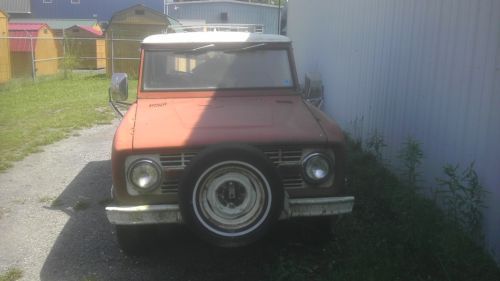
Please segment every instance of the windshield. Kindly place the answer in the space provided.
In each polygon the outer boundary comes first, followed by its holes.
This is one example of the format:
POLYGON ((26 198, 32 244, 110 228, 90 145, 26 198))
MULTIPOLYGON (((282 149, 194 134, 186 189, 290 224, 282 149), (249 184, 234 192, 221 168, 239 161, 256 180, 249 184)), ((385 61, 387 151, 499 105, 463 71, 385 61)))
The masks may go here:
POLYGON ((143 78, 143 90, 148 91, 179 90, 227 89, 272 88, 289 88, 294 87, 287 49, 257 49, 252 46, 237 49, 217 50, 211 50, 213 44, 182 52, 150 50, 145 51, 143 78))

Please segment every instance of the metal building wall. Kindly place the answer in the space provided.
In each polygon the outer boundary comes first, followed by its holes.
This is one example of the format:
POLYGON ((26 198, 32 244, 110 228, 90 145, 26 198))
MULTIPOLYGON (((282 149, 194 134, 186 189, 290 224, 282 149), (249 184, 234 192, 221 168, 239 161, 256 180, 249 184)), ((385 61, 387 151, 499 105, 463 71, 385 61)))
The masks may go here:
POLYGON ((288 33, 294 42, 295 52, 300 78, 305 72, 317 71, 322 74, 325 86, 326 102, 324 110, 339 121, 344 128, 356 137, 366 139, 376 131, 382 134, 388 146, 384 155, 395 168, 398 164, 396 155, 407 135, 421 142, 425 155, 423 166, 426 187, 436 186, 435 178, 442 176, 442 166, 447 163, 458 164, 464 167, 474 160, 482 184, 488 189, 487 202, 489 208, 485 211, 484 230, 488 247, 500 263, 500 0, 321 0, 304 1, 289 0, 288 33))
POLYGON ((96 19, 99 21, 109 21, 114 13, 138 4, 142 4, 159 12, 163 13, 163 0, 84 0, 80 1, 80 4, 71 4, 71 0, 57 1, 52 1, 52 3, 45 3, 41 0, 31 1, 32 17, 35 18, 62 19, 96 19))
POLYGON ((10 14, 29 14, 31 11, 31 1, 29 0, 17 0, 13 1, 11 0, 0 0, 0 9, 10 14))
POLYGON ((278 8, 267 5, 240 3, 234 3, 222 1, 205 2, 179 3, 168 3, 168 15, 181 21, 184 20, 205 20, 207 24, 214 23, 243 24, 264 24, 264 33, 273 34, 277 34, 278 16, 278 8), (228 20, 225 22, 221 21, 221 12, 227 12, 228 16, 228 20))

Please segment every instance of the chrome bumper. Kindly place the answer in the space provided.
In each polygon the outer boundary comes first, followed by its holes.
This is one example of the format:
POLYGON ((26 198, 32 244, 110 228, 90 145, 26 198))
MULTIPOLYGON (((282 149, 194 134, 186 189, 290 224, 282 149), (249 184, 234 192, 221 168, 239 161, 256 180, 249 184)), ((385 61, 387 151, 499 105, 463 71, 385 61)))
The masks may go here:
POLYGON ((112 224, 121 225, 149 224, 172 223, 181 223, 182 219, 178 204, 166 204, 164 205, 152 205, 130 206, 110 206, 106 207, 106 214, 108 219, 112 224))
MULTIPOLYGON (((112 224, 121 225, 150 224, 177 223, 183 223, 178 204, 165 204, 163 205, 122 206, 110 206, 106 207, 106 214, 108 219, 112 224)), ((284 209, 279 219, 286 219, 294 217, 329 216, 348 213, 352 212, 355 197, 349 196, 347 197, 311 198, 291 199, 285 199, 284 209)))
POLYGON ((346 197, 338 197, 316 198, 311 198, 291 199, 285 200, 284 209, 280 219, 285 219, 293 217, 301 217, 324 216, 329 216, 343 214, 352 212, 353 207, 354 203, 354 197, 350 196, 346 197))

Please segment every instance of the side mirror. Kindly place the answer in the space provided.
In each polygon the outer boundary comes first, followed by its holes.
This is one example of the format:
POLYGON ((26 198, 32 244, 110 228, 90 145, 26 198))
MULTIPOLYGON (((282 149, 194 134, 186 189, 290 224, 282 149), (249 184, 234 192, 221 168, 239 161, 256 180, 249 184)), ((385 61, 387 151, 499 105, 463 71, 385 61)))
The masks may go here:
POLYGON ((109 87, 110 98, 115 101, 123 101, 127 100, 128 96, 128 78, 126 73, 116 73, 112 75, 110 89, 109 87))
POLYGON ((302 94, 304 99, 308 101, 315 106, 319 108, 322 106, 324 98, 324 87, 320 75, 317 73, 307 73, 305 76, 305 82, 304 89, 302 94))

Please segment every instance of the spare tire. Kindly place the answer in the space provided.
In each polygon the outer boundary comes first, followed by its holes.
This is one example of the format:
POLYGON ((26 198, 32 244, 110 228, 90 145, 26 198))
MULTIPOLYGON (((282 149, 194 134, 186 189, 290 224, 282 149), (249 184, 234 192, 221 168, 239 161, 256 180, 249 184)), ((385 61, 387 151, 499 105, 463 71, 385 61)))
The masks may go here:
POLYGON ((226 247, 242 246, 258 240, 278 218, 283 208, 284 192, 279 175, 272 163, 268 159, 259 149, 245 145, 231 145, 211 146, 198 154, 186 169, 181 180, 179 191, 180 208, 183 220, 193 231, 203 239, 215 245, 226 247))

